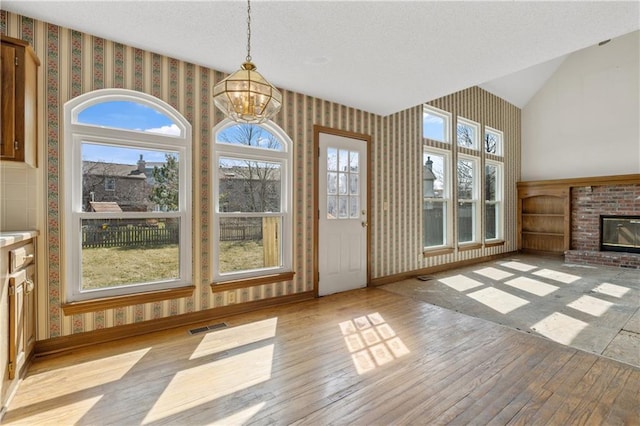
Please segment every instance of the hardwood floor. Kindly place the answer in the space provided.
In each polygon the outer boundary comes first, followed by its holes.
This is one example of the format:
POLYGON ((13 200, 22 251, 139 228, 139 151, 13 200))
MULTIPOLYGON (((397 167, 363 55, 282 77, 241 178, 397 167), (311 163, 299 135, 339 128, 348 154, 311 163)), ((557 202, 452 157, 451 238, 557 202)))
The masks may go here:
POLYGON ((40 424, 357 424, 638 424, 640 420, 640 369, 481 320, 378 289, 365 289, 227 318, 227 328, 194 335, 187 334, 187 327, 122 340, 36 360, 5 415, 3 423, 40 424))

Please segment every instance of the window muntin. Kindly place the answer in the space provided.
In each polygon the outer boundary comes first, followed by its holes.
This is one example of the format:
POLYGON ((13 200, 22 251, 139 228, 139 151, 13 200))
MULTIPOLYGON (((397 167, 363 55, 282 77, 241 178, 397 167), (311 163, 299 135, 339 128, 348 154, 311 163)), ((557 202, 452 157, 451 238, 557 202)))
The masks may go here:
POLYGON ((190 125, 177 111, 157 98, 138 92, 122 89, 105 89, 88 93, 71 100, 65 106, 65 211, 65 245, 67 249, 64 272, 69 285, 66 292, 68 301, 77 301, 171 288, 188 284, 191 280, 191 236, 190 191, 191 156, 190 125), (162 114, 178 128, 180 136, 140 130, 147 127, 142 118, 140 125, 130 130, 132 120, 128 115, 124 120, 129 124, 104 126, 86 122, 85 110, 103 110, 117 116, 118 107, 132 103, 143 106, 140 113, 156 116, 162 114), (161 161, 147 162, 157 155, 161 161))
POLYGON ((214 281, 245 278, 291 270, 291 212, 290 141, 282 131, 270 122, 265 124, 236 124, 226 120, 215 130, 214 155, 214 194, 215 204, 213 249, 214 281))
POLYGON ((461 117, 457 117, 457 133, 456 131, 457 138, 457 145, 461 147, 472 149, 478 149, 478 142, 479 138, 480 128, 479 124, 461 117))
POLYGON ((457 162, 457 180, 457 225, 458 243, 470 243, 478 241, 477 231, 478 227, 478 159, 474 157, 460 155, 457 162))
POLYGON ((427 105, 423 105, 423 137, 429 139, 446 143, 450 142, 451 114, 445 111, 427 105))
POLYGON ((489 127, 485 127, 484 142, 484 149, 485 153, 501 156, 503 155, 503 132, 489 127))
POLYGON ((450 240, 450 223, 448 219, 448 214, 450 203, 450 154, 443 150, 438 150, 434 148, 425 147, 423 155, 423 243, 424 249, 429 249, 447 246, 450 240))
POLYGON ((501 239, 503 234, 503 204, 502 200, 503 186, 503 168, 501 163, 486 160, 485 169, 485 240, 494 240, 501 239))
POLYGON ((359 171, 359 153, 356 151, 345 150, 332 147, 327 147, 327 219, 360 219, 360 201, 359 184, 360 180, 359 171))

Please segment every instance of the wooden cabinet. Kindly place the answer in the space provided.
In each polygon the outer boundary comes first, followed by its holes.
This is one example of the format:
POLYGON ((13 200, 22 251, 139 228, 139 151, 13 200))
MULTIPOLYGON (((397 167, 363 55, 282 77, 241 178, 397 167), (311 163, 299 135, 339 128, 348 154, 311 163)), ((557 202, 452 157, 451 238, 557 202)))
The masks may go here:
POLYGON ((1 277, 0 286, 2 290, 1 296, 0 323, 2 339, 0 341, 0 397, 3 411, 7 405, 19 382, 26 375, 27 365, 34 351, 36 339, 36 298, 37 292, 36 287, 35 237, 21 241, 4 245, 4 241, 0 240, 0 269, 1 277))
POLYGON ((40 63, 34 51, 27 42, 2 35, 1 40, 1 109, 0 114, 1 131, 0 160, 23 162, 33 167, 37 167, 37 69, 40 63))
POLYGON ((518 249, 526 251, 546 253, 562 254, 570 248, 570 193, 568 187, 553 187, 529 185, 525 183, 518 183, 518 249))

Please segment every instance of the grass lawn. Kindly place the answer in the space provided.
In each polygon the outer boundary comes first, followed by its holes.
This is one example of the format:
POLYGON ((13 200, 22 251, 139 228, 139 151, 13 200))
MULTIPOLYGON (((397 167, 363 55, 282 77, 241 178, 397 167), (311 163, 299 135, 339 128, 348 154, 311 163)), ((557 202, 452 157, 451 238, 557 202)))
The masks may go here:
MULTIPOLYGON (((119 247, 99 248, 86 248, 82 250, 83 290, 123 285, 175 278, 179 277, 179 252, 177 244, 154 247, 143 247, 123 248, 119 247)), ((230 272, 249 269, 255 269, 264 267, 262 241, 234 241, 221 243, 221 251, 220 268, 222 272, 230 272)))

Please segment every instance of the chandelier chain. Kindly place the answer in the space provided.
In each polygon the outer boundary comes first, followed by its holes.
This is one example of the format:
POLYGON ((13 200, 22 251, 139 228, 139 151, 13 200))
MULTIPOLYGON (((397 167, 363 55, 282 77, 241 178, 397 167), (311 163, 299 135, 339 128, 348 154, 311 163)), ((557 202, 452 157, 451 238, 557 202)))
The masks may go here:
POLYGON ((247 0, 247 54, 246 61, 251 63, 251 14, 250 16, 251 11, 250 0, 247 0))

